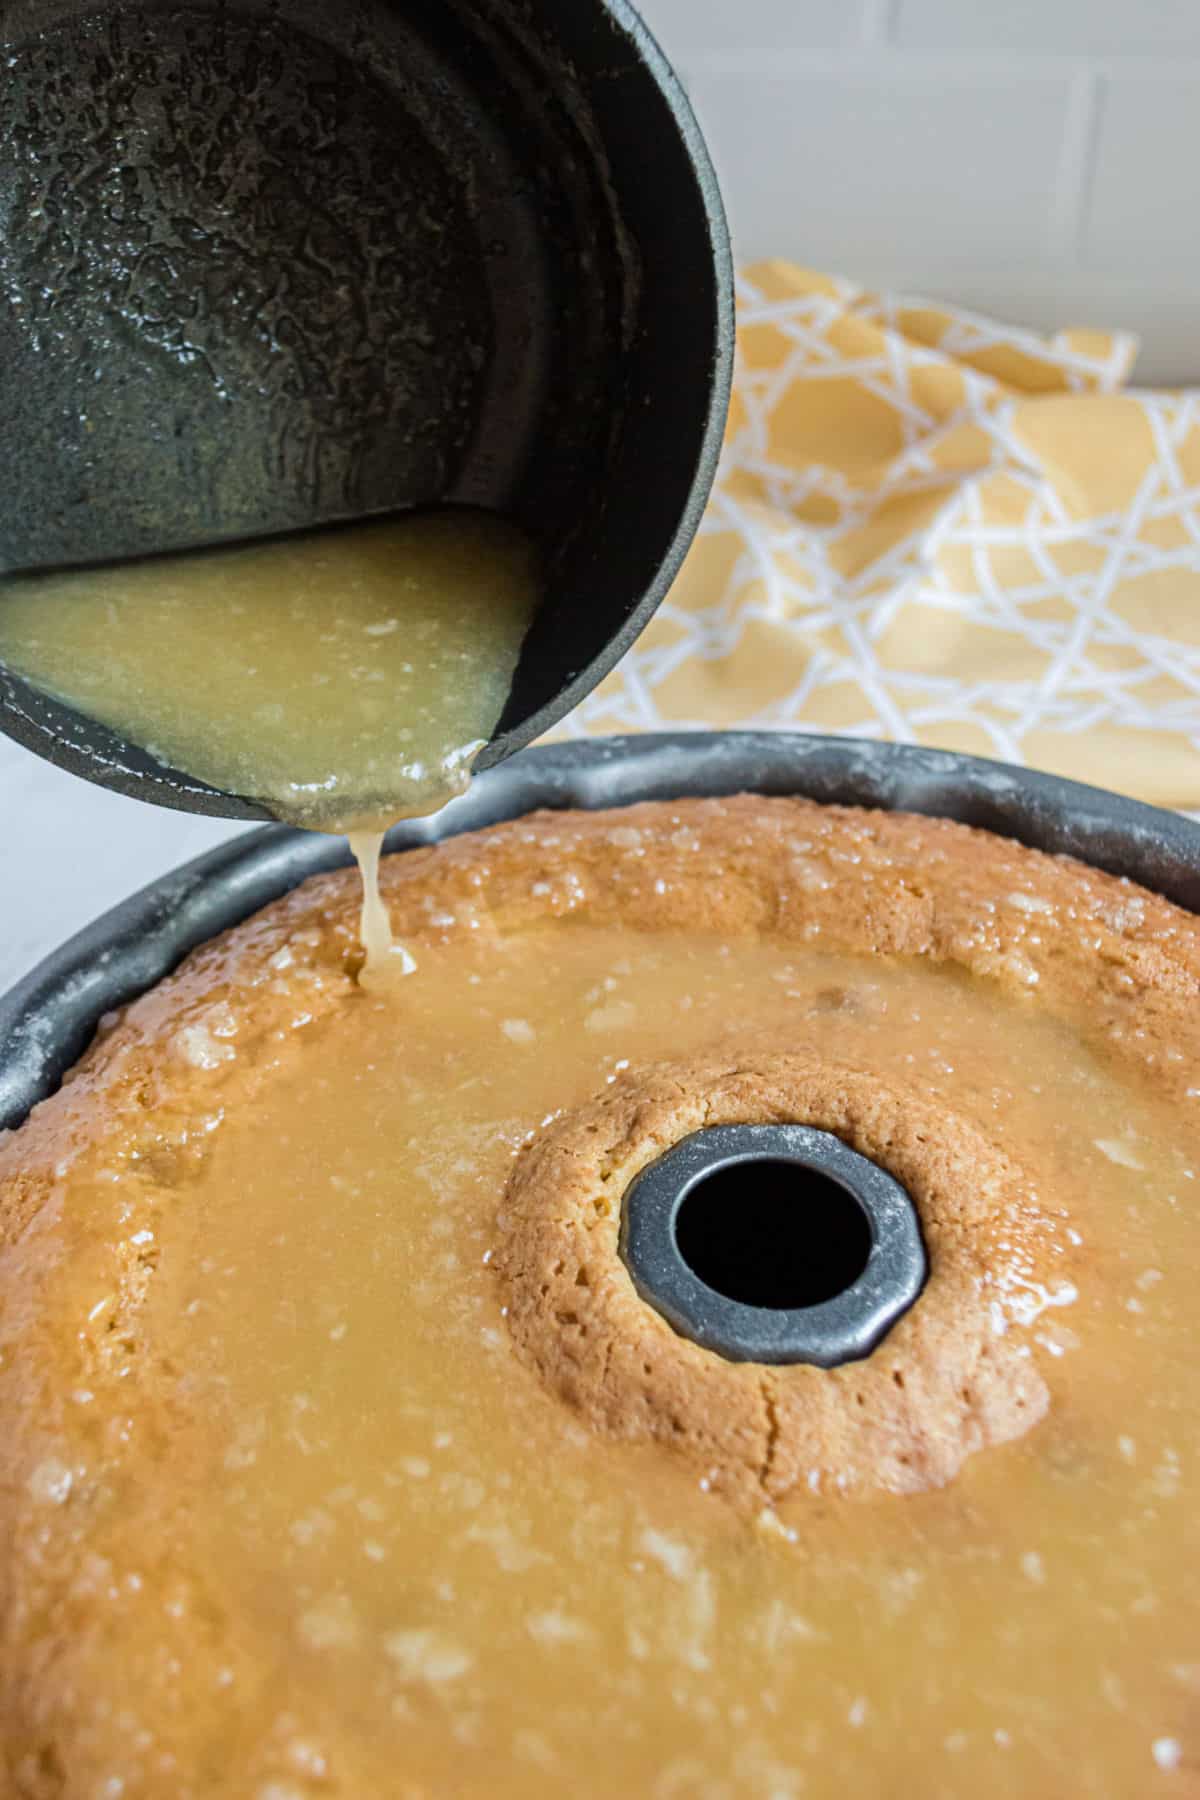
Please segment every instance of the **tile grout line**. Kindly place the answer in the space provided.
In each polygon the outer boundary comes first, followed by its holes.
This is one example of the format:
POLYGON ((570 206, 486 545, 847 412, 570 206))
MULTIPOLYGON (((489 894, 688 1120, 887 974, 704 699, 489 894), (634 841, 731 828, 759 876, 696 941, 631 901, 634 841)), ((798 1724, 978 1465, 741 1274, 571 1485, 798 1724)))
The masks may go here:
POLYGON ((950 79, 984 75, 1006 79, 1071 79, 1081 71, 1081 56, 1092 75, 1110 79, 1117 75, 1142 81, 1200 79, 1200 53, 1190 50, 1172 59, 1159 53, 1123 54, 1056 50, 1043 52, 997 48, 920 49, 896 43, 893 23, 899 0, 864 0, 858 32, 839 45, 709 48, 696 44, 687 50, 677 46, 672 54, 695 75, 789 76, 804 75, 834 76, 868 71, 901 79, 939 77, 950 79))
POLYGON ((1050 252, 1062 266, 1078 267, 1082 260, 1090 207, 1106 80, 1093 66, 1080 67, 1072 79, 1065 111, 1063 134, 1050 205, 1050 252))
POLYGON ((900 0, 861 0, 861 8, 857 38, 857 47, 865 49, 887 49, 892 47, 895 35, 895 28, 900 0))

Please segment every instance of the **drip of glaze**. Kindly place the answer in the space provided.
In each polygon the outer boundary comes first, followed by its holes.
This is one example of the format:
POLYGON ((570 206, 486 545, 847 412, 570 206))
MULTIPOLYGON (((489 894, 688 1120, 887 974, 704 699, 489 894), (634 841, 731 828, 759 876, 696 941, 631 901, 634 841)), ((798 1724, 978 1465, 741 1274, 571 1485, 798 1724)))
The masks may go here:
POLYGON ((360 981, 365 986, 375 985, 382 980, 412 973, 416 966, 414 959, 407 949, 394 939, 389 915, 380 890, 379 867, 384 831, 362 829, 348 834, 349 844, 359 869, 363 891, 360 919, 360 934, 366 958, 360 981))

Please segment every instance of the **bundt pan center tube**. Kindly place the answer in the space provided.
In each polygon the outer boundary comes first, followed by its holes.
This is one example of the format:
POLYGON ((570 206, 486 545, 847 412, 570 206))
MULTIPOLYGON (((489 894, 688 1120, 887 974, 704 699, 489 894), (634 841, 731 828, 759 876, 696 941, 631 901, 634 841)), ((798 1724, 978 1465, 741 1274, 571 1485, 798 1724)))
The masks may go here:
POLYGON ((688 1135, 645 1168, 623 1194, 621 1254, 640 1295, 682 1334, 732 1360, 768 1363, 805 1362, 828 1368, 867 1356, 919 1294, 928 1269, 917 1212, 908 1194, 888 1172, 829 1133, 803 1126, 774 1124, 714 1126, 688 1135))

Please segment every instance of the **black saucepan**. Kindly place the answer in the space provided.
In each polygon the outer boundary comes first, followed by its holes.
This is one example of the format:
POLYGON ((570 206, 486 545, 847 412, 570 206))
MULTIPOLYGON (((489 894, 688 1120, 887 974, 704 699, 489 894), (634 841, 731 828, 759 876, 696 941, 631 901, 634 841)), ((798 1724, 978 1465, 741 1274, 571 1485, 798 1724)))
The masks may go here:
MULTIPOLYGON (((84 562, 275 533, 364 514, 447 501, 497 508, 523 522, 540 544, 547 570, 546 600, 524 647, 508 706, 482 761, 495 762, 549 728, 609 669, 661 600, 695 530, 716 467, 733 357, 732 278, 720 195, 690 108, 662 53, 624 0, 0 0, 0 571, 84 562)), ((226 816, 267 817, 253 799, 216 793, 0 672, 0 729, 69 770, 160 804, 226 816)))

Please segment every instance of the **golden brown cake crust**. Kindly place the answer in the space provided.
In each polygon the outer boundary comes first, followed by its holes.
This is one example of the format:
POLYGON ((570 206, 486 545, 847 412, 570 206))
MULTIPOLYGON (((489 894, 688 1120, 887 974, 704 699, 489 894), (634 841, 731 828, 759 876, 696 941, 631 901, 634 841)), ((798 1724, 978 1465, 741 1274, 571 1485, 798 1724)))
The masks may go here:
POLYGON ((909 1492, 946 1483, 970 1452, 1021 1434, 1044 1414, 1048 1391, 1018 1332, 997 1334, 994 1317, 1016 1285, 1060 1287, 1070 1268, 1070 1244, 1057 1220, 1038 1204, 1032 1182, 972 1125, 910 1089, 849 1069, 791 1056, 751 1054, 738 1060, 698 1058, 631 1072, 601 1098, 558 1121, 528 1150, 514 1173, 501 1214, 502 1242, 496 1261, 507 1287, 508 1323, 519 1348, 549 1384, 594 1426, 622 1439, 657 1441, 688 1457, 712 1489, 759 1507, 797 1491, 909 1492), (832 1370, 734 1363, 680 1336, 640 1298, 618 1252, 621 1197, 640 1170, 687 1134, 714 1125, 799 1122, 830 1132, 895 1175, 917 1205, 931 1266, 922 1296, 870 1358, 832 1370))
MULTIPOLYGON (((287 1698, 229 1617, 206 1611, 202 1573, 180 1574, 159 1519, 147 1512, 145 1471, 170 1465, 180 1534, 198 1497, 189 1483, 177 1383, 142 1334, 143 1300, 156 1269, 155 1235, 171 1209, 187 1202, 189 1173, 202 1165, 219 1124, 304 1051, 311 1028, 335 1010, 363 1003, 356 985, 358 887, 352 870, 317 878, 189 957, 179 971, 107 1023, 61 1090, 0 1146, 0 1794, 35 1800, 95 1795, 106 1770, 104 1733, 90 1710, 88 1669, 113 1656, 152 1691, 159 1671, 141 1663, 136 1609, 153 1605, 160 1635, 179 1612, 178 1653, 196 1673, 186 1714, 170 1721, 171 1765, 147 1767, 145 1792, 184 1799, 203 1790, 204 1746, 248 1716, 283 1717, 287 1698), (108 1532, 142 1533, 139 1595, 108 1593, 108 1532), (227 1668, 238 1707, 209 1676, 227 1668)), ((382 879, 396 932, 415 948, 474 932, 476 942, 554 916, 775 940, 956 966, 1082 1025, 1089 1038, 1182 1099, 1200 1033, 1200 925, 1161 899, 1097 871, 946 822, 749 796, 645 805, 603 814, 543 814, 389 860, 382 879)), ((813 1445, 839 1444, 842 1470, 880 1454, 896 1480, 943 1478, 970 1443, 1005 1435, 1017 1390, 975 1364, 961 1405, 935 1397, 934 1414, 953 1428, 940 1440, 918 1418, 919 1395, 885 1406, 873 1387, 857 1441, 843 1444, 844 1421, 810 1405, 810 1383, 747 1367, 721 1376, 745 1396, 744 1435, 720 1450, 730 1470, 750 1470, 767 1493, 804 1485, 813 1445)), ((727 1116, 768 1105, 837 1123, 864 1149, 899 1096, 872 1088, 865 1073, 757 1066, 751 1042, 744 1058, 703 1076, 727 1116)), ((641 1081, 651 1129, 678 1131, 691 1104, 670 1072, 640 1070, 612 1097, 611 1141, 620 1151, 641 1081)), ((947 1198, 954 1188, 904 1140, 888 1152, 900 1177, 947 1198)), ((551 1131, 531 1155, 509 1204, 529 1207, 564 1139, 551 1131)), ((241 1758, 259 1782, 297 1780, 268 1730, 241 1758)), ((572 1377, 601 1410, 614 1401, 584 1359, 572 1377)), ((892 1334, 879 1367, 891 1370, 904 1335, 892 1334)), ((649 1358, 661 1396, 675 1378, 649 1358)), ((1025 1405, 1035 1411, 1040 1390, 1031 1371, 1025 1405)), ((898 1330, 916 1339, 919 1308, 898 1330)), ((831 1385, 859 1392, 850 1369, 831 1385)), ((728 1407, 713 1428, 732 1431, 728 1407)))

